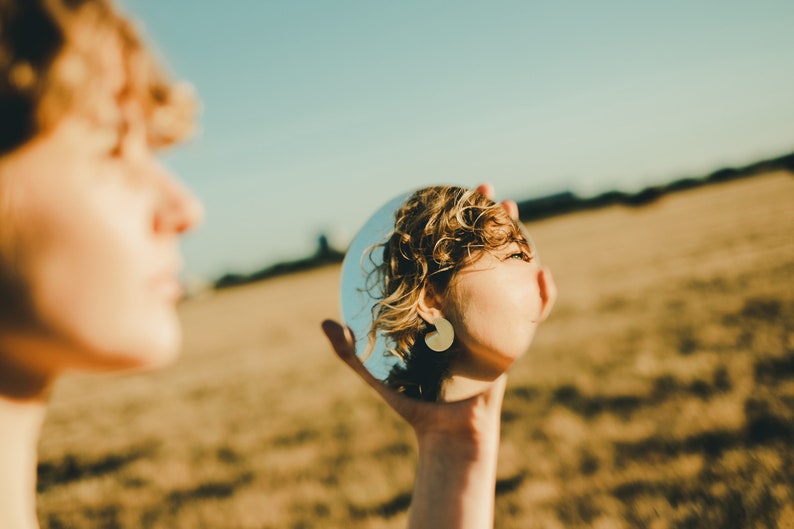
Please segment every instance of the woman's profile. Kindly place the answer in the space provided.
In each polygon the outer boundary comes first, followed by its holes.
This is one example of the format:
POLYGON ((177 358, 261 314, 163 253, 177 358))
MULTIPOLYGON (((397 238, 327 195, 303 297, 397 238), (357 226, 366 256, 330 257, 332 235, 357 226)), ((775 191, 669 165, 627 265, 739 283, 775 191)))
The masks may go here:
POLYGON ((394 214, 394 229, 385 241, 370 249, 370 261, 377 263, 368 282, 376 291, 369 339, 372 345, 379 334, 385 338, 388 352, 402 360, 389 370, 385 383, 400 392, 427 401, 459 400, 477 393, 507 370, 529 348, 536 326, 547 310, 542 273, 530 243, 518 223, 505 209, 478 191, 451 186, 421 188, 412 194, 394 214))
MULTIPOLYGON (((131 22, 108 0, 0 0, 0 526, 4 529, 36 529, 36 499, 37 444, 53 383, 70 370, 99 372, 158 367, 173 361, 180 350, 181 332, 176 306, 181 295, 178 274, 181 267, 178 238, 202 220, 202 205, 158 160, 160 148, 185 140, 192 128, 195 106, 192 94, 165 74, 131 22)), ((322 324, 335 352, 399 414, 416 432, 419 452, 409 527, 488 527, 492 525, 501 404, 504 395, 505 377, 479 396, 450 405, 420 402, 389 390, 370 376, 357 359, 349 330, 330 320, 322 324)), ((545 276, 549 299, 553 299, 553 283, 545 276)))

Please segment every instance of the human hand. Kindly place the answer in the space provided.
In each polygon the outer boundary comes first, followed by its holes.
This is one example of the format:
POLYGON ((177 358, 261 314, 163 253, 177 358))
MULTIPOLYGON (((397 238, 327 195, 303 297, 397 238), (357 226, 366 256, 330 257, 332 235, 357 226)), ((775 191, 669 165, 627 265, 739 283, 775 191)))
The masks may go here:
POLYGON ((351 330, 332 320, 324 320, 322 327, 337 355, 413 428, 418 442, 419 454, 408 525, 409 529, 487 529, 493 525, 494 501, 501 407, 505 391, 506 375, 502 375, 482 393, 465 400, 448 403, 428 402, 406 396, 393 390, 374 377, 356 356, 355 339, 351 330))
POLYGON ((380 395, 382 399, 402 417, 414 430, 419 441, 430 441, 437 437, 449 438, 476 443, 492 441, 495 433, 497 442, 501 406, 506 384, 506 375, 502 375, 483 393, 465 400, 448 403, 427 402, 398 393, 373 376, 366 368, 355 353, 355 337, 350 329, 333 320, 324 320, 322 327, 336 354, 361 378, 380 395))

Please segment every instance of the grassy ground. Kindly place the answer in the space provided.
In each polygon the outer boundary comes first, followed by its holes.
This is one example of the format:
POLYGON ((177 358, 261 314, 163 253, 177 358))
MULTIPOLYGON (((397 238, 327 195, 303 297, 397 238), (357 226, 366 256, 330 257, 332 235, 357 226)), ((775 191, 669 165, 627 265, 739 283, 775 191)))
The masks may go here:
MULTIPOLYGON (((561 217, 529 225, 544 262, 552 267, 560 292, 559 304, 538 335, 531 354, 513 369, 505 402, 497 495, 497 528, 794 528, 794 182, 791 175, 779 173, 682 192, 639 209, 615 208, 561 217)), ((57 387, 41 444, 39 511, 43 528, 388 528, 405 527, 416 453, 410 431, 332 356, 318 327, 322 318, 337 315, 338 266, 221 292, 181 308, 187 336, 185 355, 178 364, 162 372, 111 377, 71 376, 57 387)))

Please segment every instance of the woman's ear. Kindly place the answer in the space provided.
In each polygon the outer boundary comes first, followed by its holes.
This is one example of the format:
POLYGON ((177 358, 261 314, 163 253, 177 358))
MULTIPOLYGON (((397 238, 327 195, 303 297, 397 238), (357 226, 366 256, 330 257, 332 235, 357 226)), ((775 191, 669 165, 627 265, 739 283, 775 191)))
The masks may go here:
POLYGON ((417 304, 417 313, 427 323, 432 324, 436 318, 445 316, 444 315, 441 309, 441 298, 431 283, 426 283, 420 292, 417 304))

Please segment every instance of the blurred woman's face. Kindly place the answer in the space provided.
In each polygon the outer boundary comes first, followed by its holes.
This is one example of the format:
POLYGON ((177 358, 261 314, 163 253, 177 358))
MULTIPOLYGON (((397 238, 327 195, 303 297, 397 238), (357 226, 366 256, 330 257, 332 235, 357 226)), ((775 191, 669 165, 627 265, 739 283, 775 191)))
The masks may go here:
POLYGON ((3 253, 12 255, 29 295, 30 319, 9 329, 0 322, 0 352, 26 351, 18 360, 37 370, 86 369, 107 369, 154 366, 169 361, 179 350, 181 334, 175 307, 181 293, 178 279, 181 263, 177 241, 179 235, 197 223, 202 215, 200 203, 158 163, 147 141, 146 125, 138 103, 120 98, 123 83, 122 62, 108 71, 105 99, 96 102, 101 120, 75 114, 66 116, 54 129, 0 159, 0 183, 5 196, 0 208, 0 221, 11 225, 10 236, 1 240, 3 253))
POLYGON ((453 369, 462 369, 475 378, 497 376, 511 366, 513 362, 528 350, 543 309, 540 287, 540 268, 527 247, 514 242, 491 252, 483 252, 471 263, 457 271, 444 295, 443 313, 453 325, 457 341, 466 352, 453 369))

